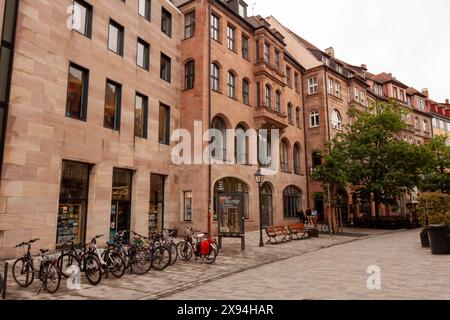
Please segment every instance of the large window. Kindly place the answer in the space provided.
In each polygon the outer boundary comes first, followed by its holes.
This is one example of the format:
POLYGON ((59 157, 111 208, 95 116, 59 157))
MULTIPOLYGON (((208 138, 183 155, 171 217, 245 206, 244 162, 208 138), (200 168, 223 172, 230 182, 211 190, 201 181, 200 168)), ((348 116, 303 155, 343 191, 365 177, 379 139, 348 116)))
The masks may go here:
POLYGON ((236 75, 231 71, 229 71, 228 74, 228 96, 231 98, 235 99, 236 97, 236 75))
POLYGON ((338 110, 333 110, 332 115, 332 128, 338 130, 342 130, 342 119, 341 115, 338 110))
POLYGON ((212 90, 219 92, 220 90, 220 70, 219 66, 215 63, 212 63, 211 66, 211 86, 212 90))
POLYGON ((310 127, 312 128, 319 127, 320 123, 320 119, 319 114, 317 110, 313 110, 310 114, 310 127))
POLYGON ((301 148, 299 144, 298 143, 294 145, 294 173, 297 175, 301 175, 301 148))
POLYGON ((161 52, 160 65, 160 78, 165 81, 169 83, 171 83, 171 58, 170 58, 161 52))
POLYGON ((250 103, 250 84, 248 80, 246 79, 244 79, 242 83, 242 87, 243 101, 244 104, 249 105, 250 103))
POLYGON ((85 36, 89 38, 91 37, 92 29, 92 6, 84 1, 80 0, 75 0, 73 4, 72 25, 72 30, 76 31, 85 36))
POLYGON ((271 104, 271 89, 269 85, 266 85, 265 88, 265 100, 266 108, 270 108, 269 109, 272 107, 271 104))
POLYGON ((277 90, 276 92, 275 99, 275 109, 277 112, 281 112, 281 95, 280 91, 277 90))
POLYGON ((146 19, 146 20, 150 20, 151 14, 151 1, 149 0, 139 0, 138 5, 138 11, 139 15, 146 19))
POLYGON ((216 15, 212 14, 211 17, 211 36, 213 40, 219 41, 220 27, 220 20, 216 15))
POLYGON ((212 153, 212 157, 217 160, 221 160, 225 161, 226 159, 227 133, 226 135, 227 127, 225 122, 222 118, 218 117, 215 117, 212 122, 212 129, 218 130, 221 134, 221 137, 216 137, 213 139, 217 139, 221 138, 220 141, 214 141, 216 145, 216 147, 213 151, 212 153))
POLYGON ((184 210, 183 209, 184 215, 184 221, 187 222, 191 222, 192 220, 193 199, 193 195, 192 191, 186 191, 182 194, 184 194, 184 202, 183 206, 184 210))
POLYGON ((247 128, 242 125, 238 125, 236 129, 235 144, 235 153, 236 163, 239 165, 244 165, 249 164, 249 146, 250 140, 247 135, 247 128))
POLYGON ((169 145, 170 143, 170 107, 163 104, 160 104, 159 111, 159 143, 169 145))
POLYGON ((109 32, 108 49, 117 54, 121 56, 123 56, 124 46, 124 28, 113 20, 110 20, 109 28, 109 32))
POLYGON ((296 124, 297 128, 301 128, 301 114, 300 116, 301 111, 299 107, 297 107, 296 110, 296 124))
POLYGON ((264 62, 267 64, 271 63, 270 62, 270 45, 266 43, 264 45, 264 62))
POLYGON ((90 165, 86 164, 67 161, 63 161, 62 166, 62 173, 60 189, 56 244, 58 248, 62 246, 68 241, 73 241, 75 245, 84 245, 86 238, 87 205, 88 203, 89 185, 90 165))
POLYGON ((146 139, 147 138, 148 112, 148 97, 145 96, 138 93, 136 93, 135 102, 135 125, 134 127, 135 137, 138 137, 146 139))
POLYGON ((293 108, 292 104, 289 103, 287 108, 287 112, 289 124, 294 124, 293 117, 293 108))
POLYGON ((318 85, 317 78, 315 77, 311 78, 308 79, 309 94, 313 94, 318 93, 318 85))
POLYGON ((277 50, 275 50, 274 61, 275 59, 275 67, 278 71, 280 68, 280 52, 277 50))
POLYGON ((314 168, 318 167, 322 165, 322 156, 320 151, 313 151, 312 155, 312 159, 313 167, 314 168))
POLYGON ((137 65, 142 68, 146 70, 149 70, 150 47, 150 45, 142 39, 138 38, 137 45, 137 65))
POLYGON ((287 66, 286 69, 286 81, 289 88, 292 88, 292 70, 291 68, 287 66))
POLYGON ((104 127, 110 129, 118 131, 120 130, 121 110, 121 85, 110 80, 107 80, 106 84, 105 99, 104 122, 104 127))
POLYGON ((68 86, 67 93, 66 116, 72 118, 80 120, 86 121, 87 109, 88 92, 89 78, 89 71, 76 65, 71 63, 69 67, 68 86))
POLYGON ((284 140, 282 140, 280 146, 280 161, 281 171, 284 172, 288 172, 289 170, 289 148, 288 143, 284 140))
POLYGON ((189 90, 194 88, 195 82, 195 61, 191 60, 192 61, 188 61, 185 65, 185 86, 184 84, 185 90, 189 90))
POLYGON ((194 11, 187 13, 185 16, 185 39, 193 37, 195 34, 195 27, 196 15, 195 11, 194 11))
POLYGON ((161 19, 161 31, 169 37, 173 36, 172 35, 172 17, 171 13, 164 8, 162 8, 161 19))
POLYGON ((283 198, 284 218, 288 219, 297 217, 297 212, 299 212, 302 207, 302 194, 299 188, 298 188, 294 186, 289 186, 284 190, 283 194, 283 198))
POLYGON ((249 59, 249 38, 247 36, 243 35, 242 38, 242 54, 243 58, 248 59, 249 59))
POLYGON ((231 26, 227 26, 227 46, 229 50, 235 51, 235 29, 231 26))
POLYGON ((295 90, 298 94, 300 91, 300 80, 299 76, 300 77, 298 73, 296 71, 294 74, 294 84, 295 90))

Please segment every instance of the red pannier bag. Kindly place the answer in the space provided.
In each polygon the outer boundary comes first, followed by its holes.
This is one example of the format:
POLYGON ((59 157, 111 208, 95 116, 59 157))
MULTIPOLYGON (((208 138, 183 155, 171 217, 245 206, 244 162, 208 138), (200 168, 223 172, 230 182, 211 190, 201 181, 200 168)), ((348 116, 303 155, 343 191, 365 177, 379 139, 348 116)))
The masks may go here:
POLYGON ((200 251, 202 255, 209 255, 211 250, 210 243, 208 240, 203 240, 201 243, 200 247, 200 251))

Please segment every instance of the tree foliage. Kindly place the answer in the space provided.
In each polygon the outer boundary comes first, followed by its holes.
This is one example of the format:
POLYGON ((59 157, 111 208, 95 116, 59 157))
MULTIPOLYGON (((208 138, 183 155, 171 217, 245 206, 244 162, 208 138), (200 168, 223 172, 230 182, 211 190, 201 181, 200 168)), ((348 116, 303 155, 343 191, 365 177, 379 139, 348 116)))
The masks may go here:
POLYGON ((422 177, 419 186, 422 191, 435 192, 439 191, 445 193, 450 194, 450 147, 446 146, 446 137, 440 136, 432 139, 429 144, 423 146, 423 152, 427 154, 429 160, 427 164, 425 173, 422 177))

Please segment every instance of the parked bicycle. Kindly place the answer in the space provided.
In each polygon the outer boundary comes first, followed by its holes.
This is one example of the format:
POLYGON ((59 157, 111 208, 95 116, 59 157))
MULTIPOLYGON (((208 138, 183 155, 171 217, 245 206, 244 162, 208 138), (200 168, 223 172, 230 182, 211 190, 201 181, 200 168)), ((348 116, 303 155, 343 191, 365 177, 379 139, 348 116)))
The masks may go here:
POLYGON ((151 238, 143 236, 133 231, 134 236, 138 239, 147 251, 148 253, 147 257, 151 262, 151 267, 156 270, 161 271, 167 268, 171 261, 171 254, 168 248, 165 247, 161 242, 159 237, 156 233, 152 234, 151 238))
POLYGON ((39 290, 38 295, 43 289, 49 293, 53 293, 57 292, 60 286, 61 274, 57 266, 57 259, 49 255, 49 250, 40 249, 40 255, 38 256, 39 264, 38 268, 35 268, 34 259, 31 253, 31 245, 40 239, 34 239, 17 245, 16 248, 21 248, 26 247, 26 253, 20 258, 13 263, 12 270, 14 280, 20 287, 29 287, 33 282, 36 276, 42 283, 42 285, 39 290))
POLYGON ((203 233, 194 233, 192 226, 186 230, 184 240, 177 244, 177 249, 178 255, 180 259, 187 261, 191 260, 194 255, 196 259, 201 258, 205 263, 210 264, 214 263, 217 257, 218 253, 218 248, 216 240, 207 234, 203 233))

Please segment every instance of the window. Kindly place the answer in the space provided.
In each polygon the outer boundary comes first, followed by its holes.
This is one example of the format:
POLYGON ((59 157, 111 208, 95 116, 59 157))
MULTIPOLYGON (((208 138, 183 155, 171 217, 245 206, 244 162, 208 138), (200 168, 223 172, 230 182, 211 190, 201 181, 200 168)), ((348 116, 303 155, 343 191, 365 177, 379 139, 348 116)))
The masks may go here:
POLYGON ((191 12, 186 14, 185 17, 185 39, 193 37, 195 34, 196 16, 195 11, 193 11, 191 12))
POLYGON ((295 123, 293 121, 293 109, 292 104, 289 103, 287 108, 288 120, 290 124, 291 124, 295 123))
POLYGON ((397 88, 394 87, 393 90, 394 98, 398 99, 398 92, 397 88))
POLYGON ((135 102, 135 119, 134 132, 135 136, 140 138, 147 139, 148 111, 148 97, 145 96, 138 93, 136 93, 135 102))
POLYGON ((282 140, 280 146, 280 161, 281 171, 287 173, 289 170, 289 150, 288 143, 284 140, 282 140))
POLYGON ((211 66, 211 86, 212 90, 219 92, 220 90, 220 70, 218 65, 214 63, 212 63, 211 66))
POLYGON ((248 59, 249 59, 249 39, 248 37, 243 35, 242 38, 242 54, 243 58, 248 59))
POLYGON ((309 94, 313 94, 318 93, 318 85, 317 78, 315 77, 308 79, 309 90, 309 94))
POLYGON ((244 18, 247 18, 247 7, 242 3, 244 2, 240 2, 239 5, 239 15, 244 18))
POLYGON ((260 56, 260 51, 259 53, 260 47, 260 43, 258 39, 255 44, 255 54, 256 62, 259 62, 260 56))
POLYGON ((437 128, 438 127, 437 123, 437 119, 433 118, 432 120, 432 124, 433 128, 437 128))
POLYGON ((297 217, 297 213, 302 207, 302 195, 301 190, 294 186, 290 186, 283 191, 283 206, 284 218, 288 219, 297 217))
POLYGON ((355 101, 359 101, 359 90, 356 88, 354 88, 354 95, 355 101))
POLYGON ((336 97, 339 97, 340 99, 341 95, 340 88, 340 84, 339 82, 335 82, 335 93, 336 97))
POLYGON ((211 16, 211 36, 213 40, 219 41, 220 27, 220 19, 216 16, 213 13, 211 16))
POLYGON ((334 92, 334 81, 332 79, 328 79, 328 94, 333 94, 334 92))
POLYGON ((382 86, 378 84, 375 84, 374 87, 375 94, 379 96, 382 96, 383 94, 382 86))
POLYGON ((169 37, 173 36, 172 35, 172 17, 171 13, 164 8, 162 8, 161 23, 161 31, 169 37))
POLYGON ((112 130, 119 131, 120 129, 120 122, 122 87, 121 85, 110 80, 106 81, 105 106, 105 111, 103 125, 104 127, 112 130))
POLYGON ((243 82, 242 88, 243 94, 243 103, 247 105, 251 104, 250 103, 250 85, 248 80, 244 79, 243 82))
POLYGON ((235 142, 235 153, 236 163, 239 165, 244 165, 249 164, 249 147, 250 140, 246 133, 247 133, 247 128, 246 128, 242 125, 238 125, 236 129, 235 142))
POLYGON ((146 70, 149 70, 149 65, 150 49, 150 45, 141 39, 138 38, 137 47, 137 65, 142 68, 146 70))
POLYGON ((399 99, 402 101, 405 101, 405 97, 404 90, 400 89, 400 95, 399 99))
POLYGON ((416 130, 420 130, 420 125, 419 118, 417 117, 415 117, 414 121, 414 125, 416 130))
POLYGON ((191 222, 192 220, 192 215, 193 195, 192 191, 185 191, 184 194, 184 206, 183 204, 184 210, 184 221, 187 222, 191 222))
POLYGON ((420 98, 418 98, 418 106, 419 110, 425 111, 425 100, 420 98))
POLYGON ((235 93, 236 85, 236 76, 232 71, 228 72, 228 96, 231 98, 235 99, 236 95, 235 93))
POLYGON ((322 165, 322 156, 320 152, 321 151, 314 151, 312 154, 312 158, 313 168, 314 168, 318 167, 322 165))
POLYGON ((110 20, 109 29, 109 34, 108 49, 117 54, 121 56, 123 56, 124 39, 124 29, 123 27, 112 20, 110 20))
POLYGON ((363 104, 364 106, 365 102, 365 93, 364 91, 360 91, 360 100, 361 104, 363 104))
POLYGON ((265 43, 264 46, 264 62, 268 64, 270 63, 270 48, 269 44, 265 43))
POLYGON ((310 115, 310 127, 312 128, 319 127, 320 123, 320 119, 319 114, 317 110, 313 110, 310 115))
POLYGON ((298 94, 300 92, 299 77, 299 75, 296 71, 294 74, 294 82, 295 90, 298 94))
POLYGON ((297 175, 301 175, 301 148, 299 144, 297 142, 294 147, 294 173, 297 175))
POLYGON ((68 82, 67 94, 66 111, 66 116, 74 119, 86 121, 87 111, 88 90, 89 82, 89 71, 76 65, 71 63, 69 67, 68 82))
POLYGON ((271 89, 269 85, 266 85, 265 88, 265 100, 266 108, 271 108, 271 89))
POLYGON ((277 50, 275 50, 275 57, 274 55, 275 61, 275 67, 277 70, 280 69, 280 52, 277 50))
POLYGON ((227 129, 227 127, 225 122, 222 118, 218 117, 215 117, 212 122, 212 129, 218 130, 221 134, 220 137, 215 137, 214 139, 218 139, 220 138, 220 141, 213 141, 216 143, 216 147, 213 151, 212 153, 212 157, 217 160, 221 160, 225 161, 226 159, 227 133, 226 135, 227 129))
POLYGON ((185 65, 185 86, 184 84, 185 90, 189 90, 194 88, 195 82, 195 61, 191 60, 192 61, 188 61, 185 65))
POLYGON ((146 19, 150 21, 151 13, 151 1, 149 0, 139 0, 138 7, 138 11, 139 15, 146 19))
POLYGON ((332 117, 332 128, 338 130, 342 130, 342 119, 341 115, 338 110, 333 110, 332 117))
POLYGON ((85 36, 91 39, 92 27, 92 6, 84 1, 79 0, 75 0, 73 4, 72 23, 72 30, 76 31, 85 36))
POLYGON ((427 133, 429 132, 429 128, 428 123, 426 120, 423 120, 423 124, 424 132, 427 133))
POLYGON ((233 27, 229 26, 227 26, 227 45, 229 50, 235 51, 235 30, 233 27))
POLYGON ((297 128, 301 128, 301 118, 300 113, 301 111, 299 107, 297 107, 296 110, 296 124, 297 128))
POLYGON ((171 83, 171 58, 162 53, 161 54, 160 78, 165 81, 169 83, 171 83))
POLYGON ((277 112, 281 112, 281 95, 280 91, 277 90, 276 93, 275 107, 277 112))
POLYGON ((159 142, 162 144, 169 145, 170 143, 170 107, 165 105, 161 103, 159 109, 159 142))
POLYGON ((291 69, 290 67, 286 67, 286 78, 287 84, 289 88, 292 88, 292 80, 291 69))

